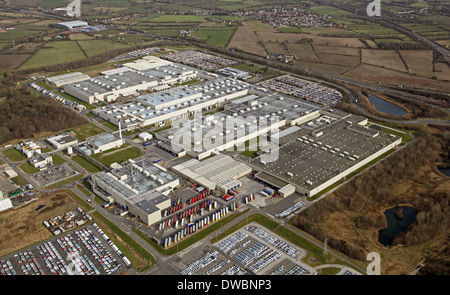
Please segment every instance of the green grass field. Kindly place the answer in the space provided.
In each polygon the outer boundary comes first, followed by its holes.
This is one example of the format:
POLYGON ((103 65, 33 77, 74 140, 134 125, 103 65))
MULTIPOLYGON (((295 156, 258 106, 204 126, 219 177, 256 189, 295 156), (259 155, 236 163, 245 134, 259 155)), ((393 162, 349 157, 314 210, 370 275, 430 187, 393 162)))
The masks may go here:
POLYGON ((14 162, 18 162, 26 159, 27 158, 18 151, 16 149, 12 147, 5 150, 3 150, 3 154, 11 161, 14 162))
POLYGON ((53 164, 56 165, 60 165, 64 163, 65 161, 65 159, 64 159, 60 156, 56 154, 53 154, 52 156, 53 164))
POLYGON ((226 46, 236 30, 236 26, 228 26, 224 27, 204 27, 198 28, 200 29, 196 31, 191 35, 199 38, 199 40, 204 41, 208 44, 224 47, 226 46))
POLYGON ((72 160, 81 166, 89 172, 94 173, 102 171, 103 169, 96 164, 90 161, 84 157, 77 155, 76 155, 72 157, 72 160))
POLYGON ((87 55, 89 57, 105 53, 106 52, 118 49, 126 48, 130 47, 129 45, 117 42, 114 42, 110 40, 79 40, 78 43, 85 52, 87 55))
POLYGON ((75 61, 84 59, 86 57, 80 48, 75 41, 53 41, 55 42, 50 42, 44 46, 34 55, 23 64, 19 69, 27 69, 36 68, 53 65, 75 61))
POLYGON ((22 164, 18 167, 26 173, 29 174, 33 174, 40 171, 29 163, 27 162, 22 164))
POLYGON ((133 159, 138 157, 142 155, 143 151, 136 147, 131 147, 126 149, 115 152, 111 154, 106 155, 102 154, 98 154, 91 156, 95 159, 106 166, 110 166, 113 163, 120 163, 125 161, 129 159, 133 159))
POLYGON ((20 186, 22 186, 28 184, 28 183, 22 176, 18 175, 18 176, 10 179, 16 184, 20 186))
POLYGON ((87 138, 106 132, 107 131, 103 129, 92 123, 88 123, 74 128, 71 130, 74 131, 76 135, 76 138, 81 141, 85 140, 87 138))

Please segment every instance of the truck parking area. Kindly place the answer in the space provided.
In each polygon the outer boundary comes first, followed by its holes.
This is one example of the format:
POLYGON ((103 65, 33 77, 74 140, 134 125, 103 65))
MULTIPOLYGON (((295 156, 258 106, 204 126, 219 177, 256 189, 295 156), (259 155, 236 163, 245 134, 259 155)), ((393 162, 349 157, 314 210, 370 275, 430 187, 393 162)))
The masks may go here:
POLYGON ((312 275, 317 274, 315 269, 300 260, 307 255, 306 251, 293 246, 283 240, 256 223, 252 223, 233 233, 211 246, 203 244, 203 247, 196 247, 180 255, 175 265, 180 268, 180 273, 184 275, 242 275, 246 274, 257 275, 312 275))
POLYGON ((128 269, 126 259, 112 242, 105 240, 94 224, 85 226, 69 233, 56 237, 52 239, 16 253, 3 257, 0 261, 0 275, 95 275, 116 274, 128 269))

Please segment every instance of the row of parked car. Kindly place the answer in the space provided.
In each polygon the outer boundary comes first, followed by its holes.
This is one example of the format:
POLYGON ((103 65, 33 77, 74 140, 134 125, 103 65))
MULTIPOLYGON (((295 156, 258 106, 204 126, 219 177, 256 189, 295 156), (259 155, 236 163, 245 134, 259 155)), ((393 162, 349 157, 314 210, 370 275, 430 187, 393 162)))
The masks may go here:
POLYGON ((116 253, 122 259, 126 266, 130 265, 131 263, 129 260, 121 251, 108 237, 96 223, 92 223, 94 224, 92 225, 102 237, 102 238, 106 240, 107 242, 116 253))
MULTIPOLYGON (((307 269, 302 266, 297 264, 285 273, 285 275, 301 275, 310 274, 311 272, 307 269)), ((315 272, 314 274, 316 274, 315 272)))
POLYGON ((279 252, 275 250, 271 250, 260 259, 254 263, 249 266, 249 269, 255 273, 256 273, 266 266, 275 261, 279 259, 281 256, 280 252, 279 252))
POLYGON ((203 256, 197 260, 190 264, 184 269, 181 272, 182 275, 192 275, 194 274, 211 263, 216 260, 220 253, 216 250, 212 250, 214 251, 208 252, 203 256))
POLYGON ((221 250, 225 253, 227 253, 232 249, 240 242, 248 237, 248 234, 244 233, 245 232, 238 231, 226 239, 217 244, 216 247, 221 250))
POLYGON ((275 217, 280 218, 286 217, 287 216, 292 213, 301 208, 305 205, 305 203, 301 201, 299 201, 297 202, 291 206, 280 212, 275 214, 275 217))
POLYGON ((57 242, 63 250, 67 257, 68 267, 73 274, 80 275, 100 275, 101 273, 88 256, 84 252, 76 238, 70 234, 58 238, 57 242))
POLYGON ((35 257, 33 253, 30 249, 27 250, 23 252, 20 252, 14 255, 18 260, 18 263, 24 275, 45 275, 44 271, 35 257))
POLYGON ((15 275, 17 274, 10 260, 0 260, 0 275, 15 275))
POLYGON ((266 251, 270 249, 262 243, 258 241, 256 241, 256 242, 247 247, 236 255, 235 254, 234 258, 243 265, 247 266, 266 252, 266 251))
POLYGON ((76 109, 77 111, 81 111, 87 108, 83 105, 79 104, 78 103, 65 98, 46 89, 32 82, 28 85, 37 91, 43 94, 48 96, 56 101, 57 101, 68 107, 76 109))
POLYGON ((75 233, 84 245, 91 253, 95 260, 101 265, 103 269, 107 274, 111 274, 120 268, 121 266, 120 264, 113 255, 93 232, 90 228, 84 228, 75 232, 75 233))
POLYGON ((293 258, 297 258, 297 257, 300 253, 300 251, 291 246, 290 246, 285 242, 281 240, 280 240, 266 231, 258 227, 254 226, 248 226, 250 227, 246 227, 246 230, 254 234, 254 235, 278 249, 282 251, 293 258))
POLYGON ((41 256, 45 263, 49 272, 55 275, 62 275, 66 274, 71 275, 73 274, 72 270, 68 267, 67 263, 56 249, 52 242, 48 241, 41 245, 36 246, 36 249, 41 256))
POLYGON ((227 67, 231 65, 238 63, 233 60, 217 56, 193 50, 188 50, 186 51, 181 51, 174 53, 167 54, 162 57, 174 62, 177 62, 203 69, 204 70, 216 70, 220 68, 227 67))

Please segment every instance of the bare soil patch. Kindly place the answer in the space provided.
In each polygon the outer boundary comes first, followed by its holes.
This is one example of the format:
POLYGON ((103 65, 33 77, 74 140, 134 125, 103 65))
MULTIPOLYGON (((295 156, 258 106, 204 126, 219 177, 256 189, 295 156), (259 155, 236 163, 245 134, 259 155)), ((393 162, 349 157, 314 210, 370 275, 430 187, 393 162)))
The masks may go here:
POLYGON ((39 199, 19 208, 13 208, 0 213, 0 226, 2 229, 0 232, 0 256, 2 256, 41 241, 52 237, 53 235, 43 224, 44 221, 56 216, 61 215, 68 211, 76 209, 79 205, 66 191, 61 190, 47 195, 42 195, 39 199), (43 204, 46 206, 36 212, 34 209, 43 204))

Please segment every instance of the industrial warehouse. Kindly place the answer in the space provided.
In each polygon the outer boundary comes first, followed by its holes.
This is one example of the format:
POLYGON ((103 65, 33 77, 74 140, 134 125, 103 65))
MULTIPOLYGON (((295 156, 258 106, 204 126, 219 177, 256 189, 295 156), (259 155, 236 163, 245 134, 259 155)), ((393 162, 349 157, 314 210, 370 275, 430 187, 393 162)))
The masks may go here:
POLYGON ((93 110, 93 113, 107 121, 117 125, 120 119, 123 128, 129 130, 152 125, 159 126, 163 126, 177 119, 190 117, 203 110, 207 110, 218 107, 228 100, 243 96, 248 93, 249 84, 240 81, 224 78, 203 83, 201 86, 181 86, 137 97, 135 101, 126 103, 121 105, 109 105, 93 110))
MULTIPOLYGON (((179 65, 152 56, 148 56, 138 61, 127 63, 122 67, 117 69, 102 72, 100 76, 88 79, 83 79, 79 81, 70 83, 65 83, 63 86, 64 91, 73 96, 81 100, 90 104, 101 102, 110 102, 115 100, 120 96, 125 96, 140 93, 138 92, 150 89, 161 90, 168 87, 169 84, 181 83, 197 77, 197 70, 183 65, 179 65)), ((58 77, 52 77, 53 81, 58 77)))
POLYGON ((209 190, 217 189, 222 192, 226 192, 229 190, 238 188, 241 184, 237 179, 251 173, 252 169, 248 166, 235 160, 230 156, 222 154, 217 154, 203 161, 199 161, 196 159, 191 159, 173 167, 172 170, 187 179, 192 181, 209 190))
POLYGON ((259 172, 255 174, 255 179, 278 189, 290 184, 294 186, 298 192, 308 197, 313 196, 401 143, 401 138, 367 127, 367 119, 353 115, 341 113, 336 117, 337 110, 326 109, 322 111, 326 115, 300 126, 296 131, 281 137, 277 155, 277 160, 273 162, 267 162, 259 157, 246 159, 246 163, 259 172))
POLYGON ((279 94, 261 92, 252 88, 248 93, 253 93, 234 100, 224 106, 224 111, 213 115, 197 118, 187 122, 174 122, 176 127, 157 133, 156 138, 162 141, 171 143, 181 147, 191 156, 201 159, 210 156, 214 151, 233 150, 236 145, 243 149, 245 142, 261 136, 267 136, 285 125, 292 126, 311 120, 320 116, 319 110, 323 107, 312 103, 295 100, 279 94))
POLYGON ((102 172, 93 176, 91 182, 92 188, 94 192, 106 201, 119 204, 124 209, 135 215, 146 224, 152 224, 161 220, 161 210, 171 206, 171 201, 167 196, 179 183, 179 179, 164 168, 158 165, 152 163, 144 159, 137 161, 130 160, 120 168, 111 169, 111 172, 102 172))

